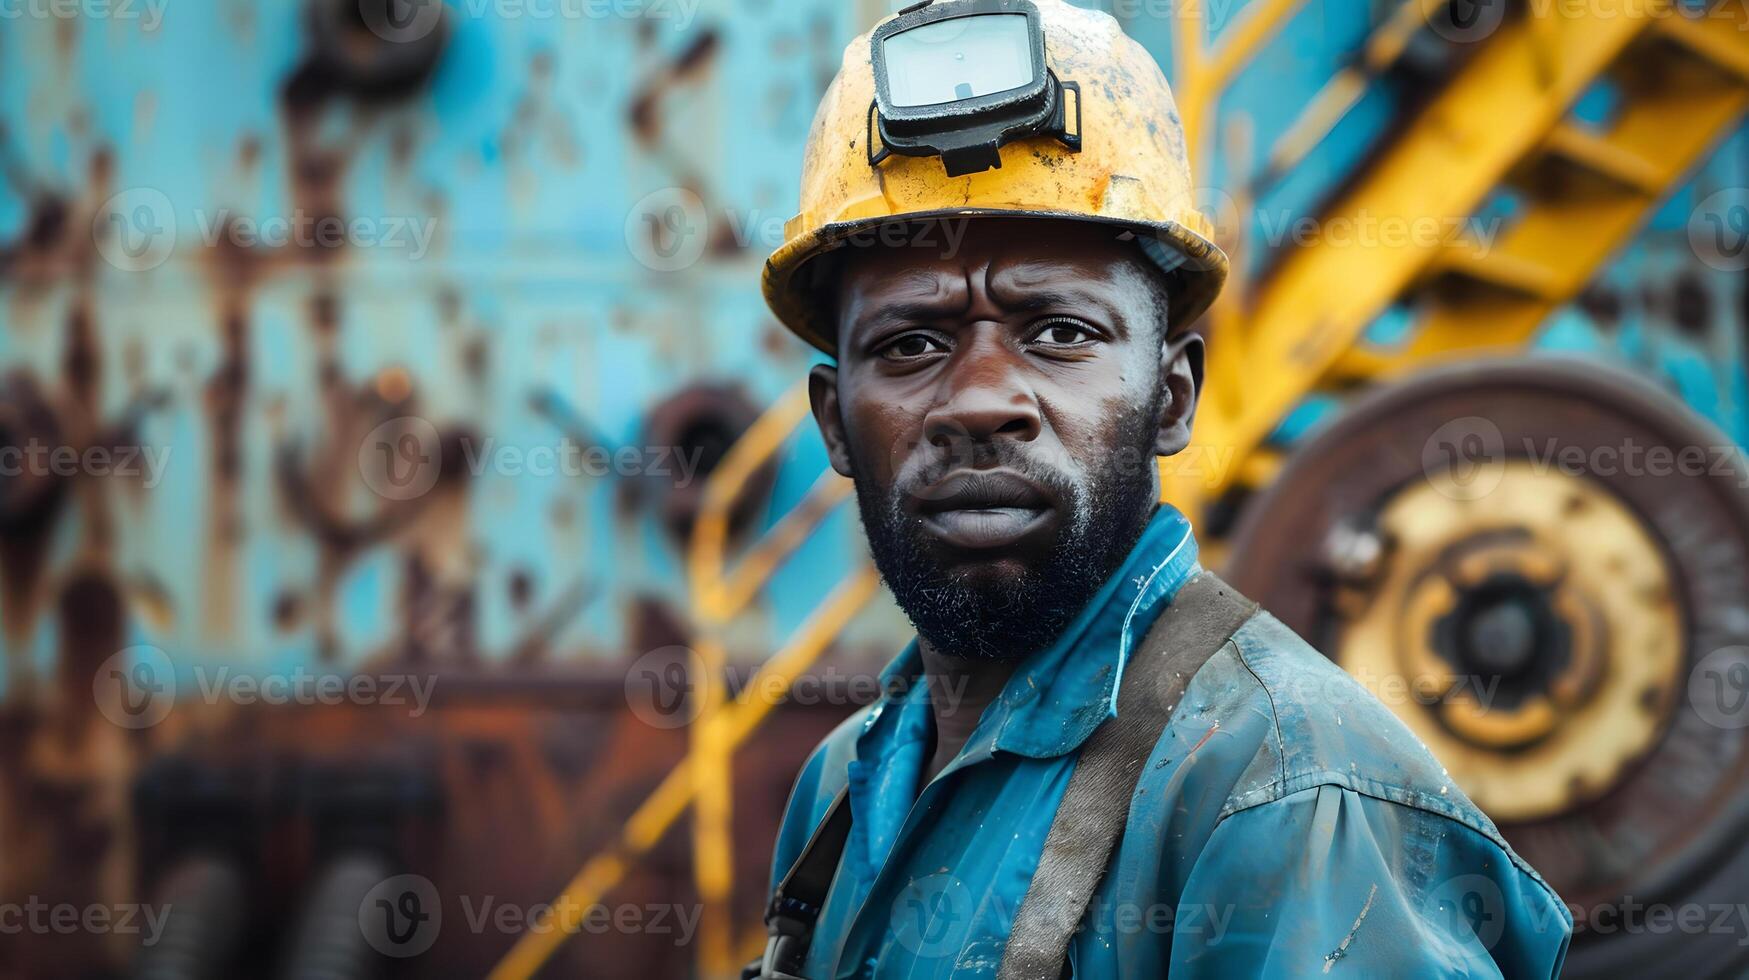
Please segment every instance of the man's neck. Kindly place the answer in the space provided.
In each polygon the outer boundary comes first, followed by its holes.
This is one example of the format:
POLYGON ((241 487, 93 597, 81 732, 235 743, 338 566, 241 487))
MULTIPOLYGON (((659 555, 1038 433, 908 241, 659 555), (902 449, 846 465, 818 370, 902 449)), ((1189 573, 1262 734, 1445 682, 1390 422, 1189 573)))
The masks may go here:
POLYGON ((964 746, 975 729, 986 707, 999 697, 1008 680, 1018 665, 1019 659, 971 659, 947 655, 936 650, 928 640, 919 638, 919 649, 930 694, 935 733, 934 749, 924 774, 925 784, 939 774, 964 746))

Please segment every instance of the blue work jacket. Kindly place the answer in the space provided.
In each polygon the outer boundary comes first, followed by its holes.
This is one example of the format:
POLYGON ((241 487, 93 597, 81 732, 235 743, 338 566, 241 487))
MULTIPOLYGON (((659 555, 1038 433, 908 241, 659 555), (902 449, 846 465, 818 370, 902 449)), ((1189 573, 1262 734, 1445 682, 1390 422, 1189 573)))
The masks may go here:
MULTIPOLYGON (((1383 704, 1266 612, 1253 618, 1196 674, 1145 768, 1132 798, 1126 829, 1069 950, 1069 966, 1076 977, 1550 977, 1559 973, 1573 922, 1562 902, 1383 704)), ((886 695, 839 726, 812 755, 795 784, 775 851, 773 883, 787 870, 836 795, 848 783, 853 826, 810 949, 806 977, 992 977, 1082 744, 1113 712, 1126 657, 1197 565, 1195 541, 1182 514, 1162 506, 1129 556, 1057 642, 1021 664, 955 759, 921 788, 933 723, 929 699, 945 695, 925 682, 915 642, 883 674, 886 695)))

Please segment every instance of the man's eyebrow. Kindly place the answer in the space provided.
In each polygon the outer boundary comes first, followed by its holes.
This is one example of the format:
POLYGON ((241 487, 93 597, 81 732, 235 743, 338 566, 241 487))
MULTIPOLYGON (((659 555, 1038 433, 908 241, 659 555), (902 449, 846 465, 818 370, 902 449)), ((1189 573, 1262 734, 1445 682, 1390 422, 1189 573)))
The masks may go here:
POLYGON ((868 331, 938 319, 955 314, 965 308, 963 300, 949 296, 883 304, 860 317, 852 324, 853 331, 868 331))
POLYGON ((1017 293, 1012 298, 1001 300, 1002 305, 1012 309, 1030 311, 1053 307, 1072 308, 1093 304, 1105 309, 1111 308, 1097 293, 1076 290, 1028 289, 1017 293))
POLYGON ((1134 328, 1120 306, 1113 303, 1105 290, 1062 289, 1058 288, 1011 288, 998 301, 1003 307, 1014 311, 1031 313, 1047 309, 1069 312, 1096 313, 1112 328, 1123 334, 1134 328))

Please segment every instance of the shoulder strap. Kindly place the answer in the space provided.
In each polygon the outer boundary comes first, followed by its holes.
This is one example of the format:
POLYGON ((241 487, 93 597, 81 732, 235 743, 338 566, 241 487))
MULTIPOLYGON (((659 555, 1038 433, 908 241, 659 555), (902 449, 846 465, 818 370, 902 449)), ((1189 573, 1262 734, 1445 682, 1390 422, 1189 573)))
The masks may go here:
POLYGON ((999 980, 1028 980, 1061 975, 1068 947, 1124 829, 1139 776, 1193 676, 1259 608, 1212 573, 1204 572, 1181 587, 1125 666, 1116 716, 1103 723, 1086 742, 1049 830, 1039 864, 1019 908, 998 974, 999 980))
POLYGON ((774 891, 767 913, 768 945, 762 958, 743 972, 743 976, 780 978, 798 975, 805 960, 815 924, 824 906, 847 840, 852 821, 847 788, 839 792, 791 867, 774 891))

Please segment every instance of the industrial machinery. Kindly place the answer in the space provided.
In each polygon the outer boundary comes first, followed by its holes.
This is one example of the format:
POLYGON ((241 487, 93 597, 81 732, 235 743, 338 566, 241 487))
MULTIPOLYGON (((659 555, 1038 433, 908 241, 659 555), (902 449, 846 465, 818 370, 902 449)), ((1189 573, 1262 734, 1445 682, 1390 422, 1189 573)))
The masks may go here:
MULTIPOLYGON (((1 20, 0 162, 0 452, 0 548, 0 903, 176 909, 152 943, 119 927, 0 943, 5 976, 226 975, 723 975, 756 951, 771 836, 793 773, 908 633, 878 587, 797 388, 812 355, 772 322, 756 291, 761 258, 781 241, 810 114, 846 40, 892 10, 876 0, 413 4, 344 0, 183 7, 142 2, 1 20), (642 915, 640 928, 599 929, 598 911, 642 915)), ((1749 17, 1742 4, 1305 0, 1157 4, 1087 1, 1114 12, 1172 78, 1232 284, 1208 317, 1209 385, 1192 448, 1163 467, 1164 493, 1196 521, 1207 558, 1381 695, 1575 908, 1574 976, 1650 971, 1677 960, 1693 975, 1740 975, 1749 934, 1715 912, 1740 902, 1749 801, 1749 494, 1745 273, 1749 266, 1749 17)))

